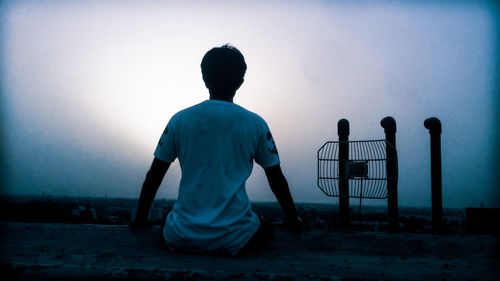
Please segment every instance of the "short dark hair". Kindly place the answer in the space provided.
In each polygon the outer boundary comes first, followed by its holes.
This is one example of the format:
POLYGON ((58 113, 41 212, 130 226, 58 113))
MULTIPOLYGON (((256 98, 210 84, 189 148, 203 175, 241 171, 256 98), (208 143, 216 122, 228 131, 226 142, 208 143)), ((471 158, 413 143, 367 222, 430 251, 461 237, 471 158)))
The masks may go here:
POLYGON ((203 77, 209 89, 218 92, 222 92, 235 91, 243 80, 247 67, 242 53, 236 48, 228 44, 222 46, 213 48, 206 53, 203 58, 201 64, 201 69, 203 77))

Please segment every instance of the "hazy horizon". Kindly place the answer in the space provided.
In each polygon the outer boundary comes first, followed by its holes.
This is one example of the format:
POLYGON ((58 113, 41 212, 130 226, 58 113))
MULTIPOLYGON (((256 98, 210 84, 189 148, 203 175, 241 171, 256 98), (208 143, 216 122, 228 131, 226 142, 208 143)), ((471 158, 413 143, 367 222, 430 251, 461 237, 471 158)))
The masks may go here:
MULTIPOLYGON (((316 152, 326 141, 337 140, 337 121, 343 117, 350 121, 350 140, 383 139, 385 135, 379 121, 389 115, 397 121, 397 144, 399 159, 399 202, 401 206, 430 206, 430 167, 429 134, 423 125, 424 119, 435 116, 442 121, 443 207, 478 207, 483 201, 486 207, 500 207, 499 150, 499 21, 498 6, 492 1, 431 3, 375 1, 344 2, 338 1, 261 1, 251 2, 201 1, 144 2, 92 1, 6 1, 1 3, 1 119, 3 194, 42 194, 61 196, 138 197, 158 139, 170 117, 178 111, 208 99, 208 92, 203 84, 199 65, 204 54, 212 47, 230 43, 242 51, 248 65, 245 82, 234 98, 236 103, 262 116, 271 128, 280 154, 282 168, 296 202, 337 203, 338 199, 325 196, 316 185, 316 152)), ((246 185, 251 201, 274 201, 262 169, 256 164, 246 185)), ((179 164, 175 160, 156 197, 171 199, 176 197, 181 174, 179 164)), ((386 204, 386 200, 367 201, 363 204, 386 204)))

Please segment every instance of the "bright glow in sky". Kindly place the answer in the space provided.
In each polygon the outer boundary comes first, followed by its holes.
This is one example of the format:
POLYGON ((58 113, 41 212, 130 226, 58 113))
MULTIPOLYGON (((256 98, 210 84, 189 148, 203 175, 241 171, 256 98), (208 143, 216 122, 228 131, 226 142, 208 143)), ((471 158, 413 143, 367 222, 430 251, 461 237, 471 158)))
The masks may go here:
MULTIPOLYGON (((433 115, 443 122, 443 207, 490 206, 499 206, 494 154, 500 139, 495 121, 498 114, 498 44, 497 15, 488 2, 477 4, 399 4, 369 1, 350 4, 334 1, 217 1, 128 2, 118 1, 15 1, 2 5, 2 106, 6 155, 4 163, 9 176, 4 193, 100 196, 137 197, 157 141, 170 117, 178 111, 208 98, 199 67, 203 55, 212 47, 230 43, 241 50, 248 64, 245 80, 234 101, 266 119, 276 140, 285 173, 297 202, 337 202, 335 198, 327 198, 316 186, 316 151, 325 141, 337 139, 336 124, 339 119, 346 118, 351 122, 351 140, 384 138, 380 120, 386 116, 393 116, 398 124, 397 141, 400 168, 399 193, 400 205, 430 206, 429 135, 422 122, 433 115)), ((256 165, 246 188, 252 200, 274 200, 260 168, 256 165)), ((159 193, 160 197, 175 198, 181 170, 176 162, 169 172, 159 193)))

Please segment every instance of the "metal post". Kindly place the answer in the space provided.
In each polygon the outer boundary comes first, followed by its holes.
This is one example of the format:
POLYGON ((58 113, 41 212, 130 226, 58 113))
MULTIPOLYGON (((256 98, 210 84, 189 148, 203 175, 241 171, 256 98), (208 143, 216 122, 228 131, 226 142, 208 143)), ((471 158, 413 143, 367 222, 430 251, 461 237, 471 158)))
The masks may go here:
POLYGON ((391 232, 399 232, 398 211, 398 191, 397 193, 398 177, 397 152, 396 147, 396 124, 395 119, 389 116, 381 119, 381 125, 384 129, 386 137, 386 141, 393 146, 386 145, 386 152, 387 162, 386 166, 387 180, 388 204, 389 230, 391 232))
POLYGON ((338 123, 339 149, 339 205, 340 227, 345 230, 349 229, 349 180, 347 177, 347 166, 349 158, 349 148, 348 137, 350 132, 349 123, 347 119, 341 119, 338 123))
POLYGON ((441 162, 441 143, 440 136, 442 132, 442 128, 440 120, 437 118, 433 117, 425 120, 424 125, 429 131, 430 136, 431 168, 431 180, 432 214, 432 229, 434 233, 438 233, 442 231, 442 216, 443 212, 442 207, 442 185, 441 162))

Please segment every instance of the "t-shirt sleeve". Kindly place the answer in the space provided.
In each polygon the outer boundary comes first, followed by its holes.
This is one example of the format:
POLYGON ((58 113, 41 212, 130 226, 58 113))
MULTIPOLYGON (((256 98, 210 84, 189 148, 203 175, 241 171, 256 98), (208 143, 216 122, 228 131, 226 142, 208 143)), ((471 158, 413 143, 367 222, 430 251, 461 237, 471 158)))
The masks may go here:
POLYGON ((264 168, 272 167, 279 164, 280 162, 278 153, 275 142, 269 128, 265 123, 265 121, 258 135, 257 146, 255 156, 255 162, 264 168))
POLYGON ((175 132, 173 122, 171 119, 170 121, 164 130, 161 136, 155 151, 154 156, 162 161, 170 163, 174 161, 177 157, 177 151, 175 141, 175 132))

